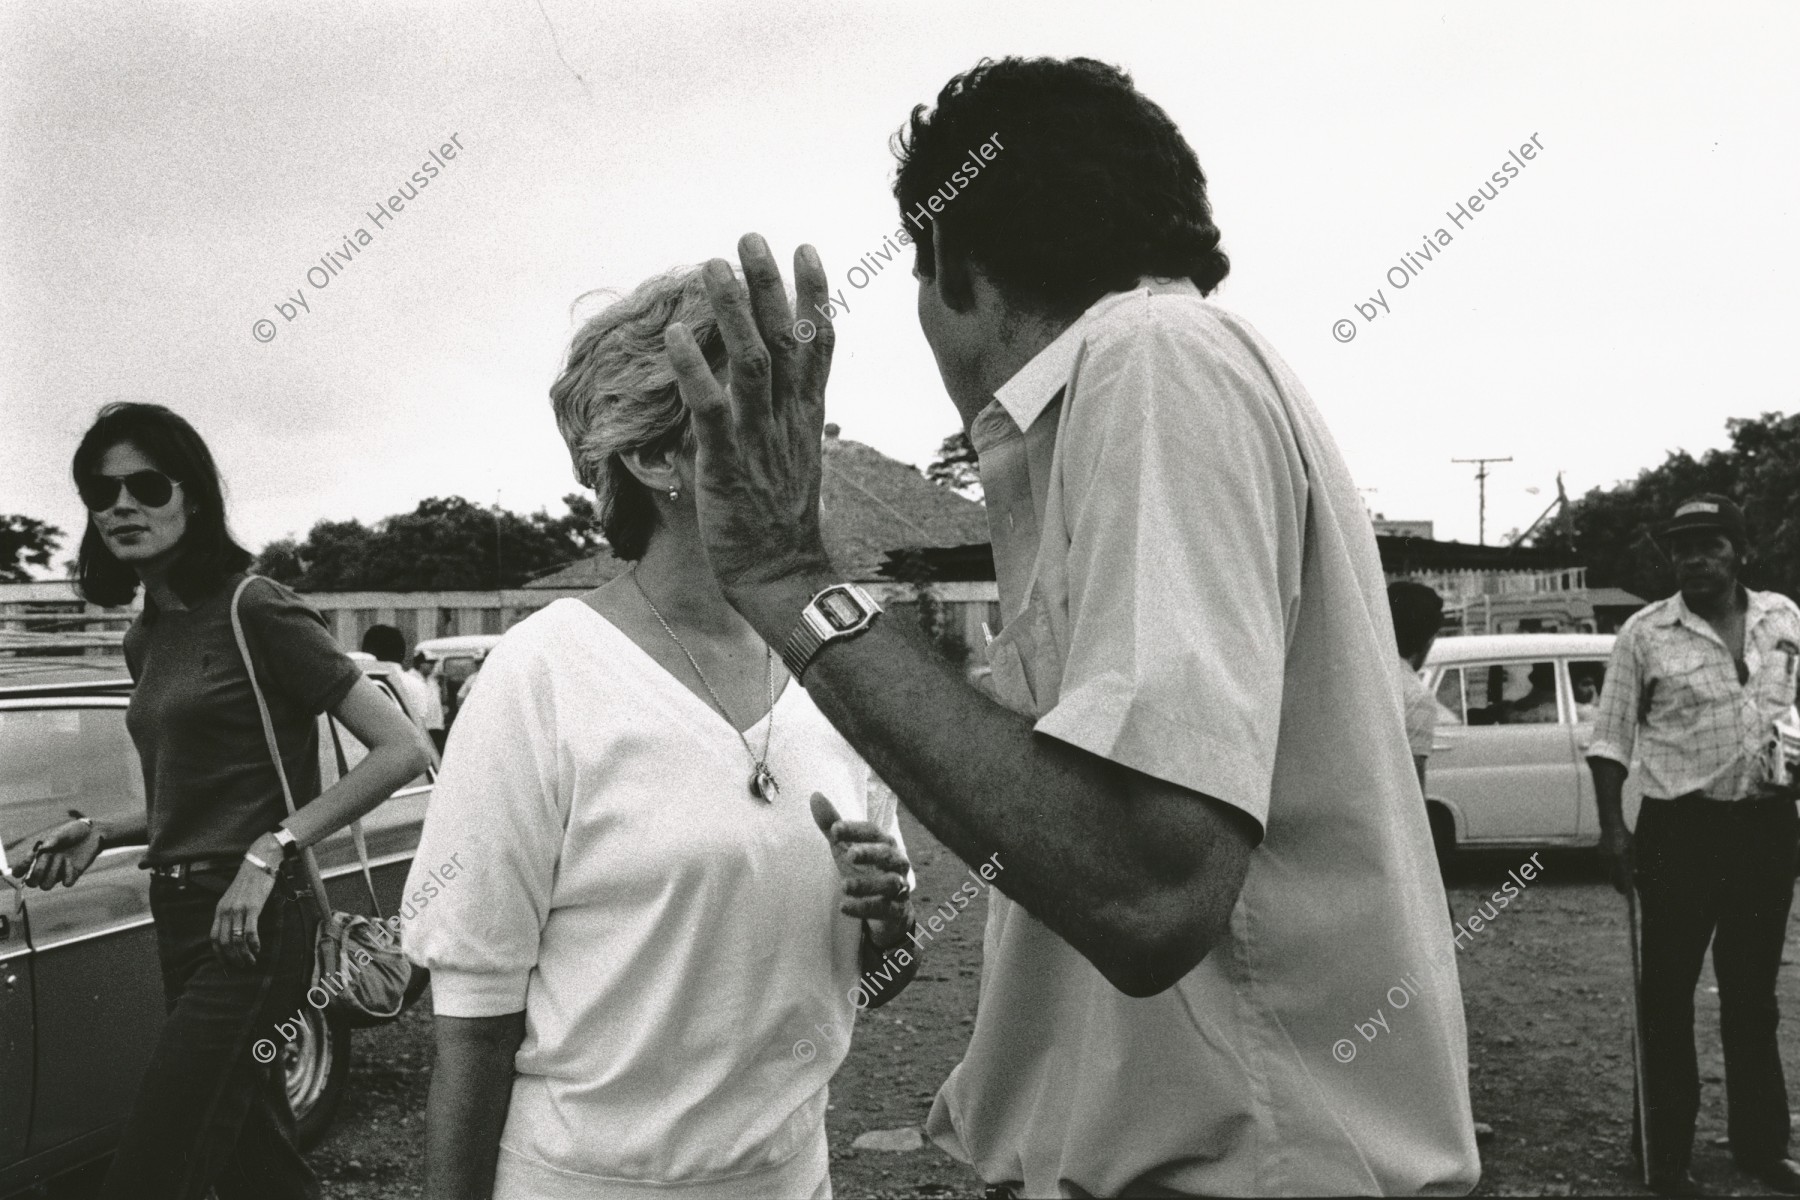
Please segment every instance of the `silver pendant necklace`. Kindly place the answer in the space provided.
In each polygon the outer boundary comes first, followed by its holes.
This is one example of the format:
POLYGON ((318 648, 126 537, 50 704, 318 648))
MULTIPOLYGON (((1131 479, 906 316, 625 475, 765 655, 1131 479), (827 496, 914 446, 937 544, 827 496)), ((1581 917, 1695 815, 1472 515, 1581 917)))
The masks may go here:
POLYGON ((728 710, 699 667, 697 661, 660 612, 641 585, 635 566, 630 573, 633 584, 669 637, 681 651, 725 720, 733 729, 751 759, 753 767, 748 786, 751 796, 770 804, 779 790, 779 784, 767 764, 774 721, 773 706, 775 701, 773 657, 772 649, 765 645, 768 704, 762 756, 758 757, 743 734, 731 721, 728 710))

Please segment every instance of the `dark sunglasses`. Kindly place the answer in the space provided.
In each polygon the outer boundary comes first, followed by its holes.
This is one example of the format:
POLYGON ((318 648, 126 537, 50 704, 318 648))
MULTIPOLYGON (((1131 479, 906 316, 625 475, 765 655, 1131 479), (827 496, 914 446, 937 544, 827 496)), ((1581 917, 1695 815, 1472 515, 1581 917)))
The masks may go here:
POLYGON ((128 490, 137 501, 146 507, 157 508, 169 503, 173 495, 173 489, 177 481, 157 470, 144 470, 121 476, 113 476, 96 474, 86 476, 78 482, 78 490, 85 506, 92 511, 100 511, 112 507, 119 498, 121 488, 128 490))

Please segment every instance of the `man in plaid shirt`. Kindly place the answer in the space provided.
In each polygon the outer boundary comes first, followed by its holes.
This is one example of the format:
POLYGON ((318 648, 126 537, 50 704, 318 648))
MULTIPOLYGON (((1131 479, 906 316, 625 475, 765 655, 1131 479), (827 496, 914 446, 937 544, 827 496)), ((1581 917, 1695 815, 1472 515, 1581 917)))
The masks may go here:
POLYGON ((1709 493, 1680 504, 1664 533, 1680 591, 1632 616, 1616 639, 1587 756, 1596 786, 1603 851, 1621 893, 1635 883, 1642 911, 1641 992, 1650 1187, 1661 1195, 1700 1195, 1688 1171, 1699 1099, 1692 998, 1710 941, 1718 983, 1728 1091, 1728 1130, 1734 1160, 1774 1192, 1800 1195, 1800 1166, 1788 1159, 1789 1110, 1776 1036, 1778 1016, 1775 988, 1791 903, 1800 827, 1794 804, 1800 792, 1768 769, 1774 723, 1795 703, 1800 671, 1800 609, 1784 595, 1743 589, 1737 578, 1745 543, 1743 514, 1731 500, 1709 493), (1628 769, 1637 769, 1644 797, 1634 835, 1622 822, 1621 793, 1628 769))

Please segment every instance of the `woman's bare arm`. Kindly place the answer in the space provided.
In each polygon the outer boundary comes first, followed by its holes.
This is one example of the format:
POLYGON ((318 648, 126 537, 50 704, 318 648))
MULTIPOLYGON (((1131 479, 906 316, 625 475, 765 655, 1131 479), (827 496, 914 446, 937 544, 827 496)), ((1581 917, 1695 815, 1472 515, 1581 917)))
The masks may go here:
POLYGON ((488 1200, 492 1192, 500 1140, 505 1125, 515 1073, 514 1059, 525 1032, 525 1013, 519 1012, 496 1017, 464 1018, 439 1015, 435 1018, 436 1054, 429 1089, 427 1115, 427 1174, 425 1194, 433 1200, 488 1200))

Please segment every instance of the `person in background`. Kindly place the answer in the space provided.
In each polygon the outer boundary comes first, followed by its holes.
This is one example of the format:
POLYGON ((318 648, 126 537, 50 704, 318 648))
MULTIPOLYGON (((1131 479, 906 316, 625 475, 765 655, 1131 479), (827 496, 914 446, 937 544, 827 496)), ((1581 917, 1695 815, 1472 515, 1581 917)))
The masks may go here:
POLYGON ((319 614, 288 588, 267 579, 251 580, 238 608, 299 811, 289 815, 231 620, 232 600, 253 558, 229 534, 218 470, 202 438, 184 418, 157 404, 106 405, 74 453, 73 480, 90 517, 77 560, 77 589, 90 603, 124 606, 143 588, 144 609, 125 635, 123 650, 134 688, 125 720, 142 762, 147 811, 139 817, 70 821, 43 838, 24 879, 37 887, 75 884, 105 846, 146 845, 150 905, 168 1012, 99 1193, 105 1200, 308 1200, 320 1196, 319 1183, 295 1143, 294 1123, 281 1070, 253 1059, 251 1043, 304 1001, 312 963, 312 927, 303 904, 298 853, 371 811, 427 764, 423 739, 333 640, 319 614), (366 758, 321 794, 316 716, 328 711, 370 749, 366 758))
MULTIPOLYGON (((396 627, 383 624, 374 624, 365 632, 360 650, 374 656, 377 660, 403 667, 406 647, 404 635, 396 627)), ((427 728, 425 720, 429 689, 425 682, 402 668, 389 676, 400 693, 408 715, 423 732, 427 728)))
POLYGON ((412 668, 406 673, 424 687, 424 727, 434 746, 441 756, 445 745, 446 725, 440 682, 433 677, 438 664, 428 655, 421 652, 414 655, 412 668))
POLYGON ((1729 1145, 1735 1162, 1772 1192, 1800 1195, 1800 1165, 1789 1159, 1790 1112, 1779 1048, 1776 984, 1788 928, 1800 831, 1795 806, 1800 790, 1764 776, 1764 756, 1776 722, 1795 702, 1800 682, 1800 607, 1782 594, 1749 590, 1738 581, 1746 543, 1744 515, 1729 497, 1700 493, 1679 505, 1662 533, 1679 591, 1636 612, 1621 628, 1612 652, 1587 757, 1595 785, 1603 852, 1619 892, 1635 886, 1641 910, 1640 1005, 1648 1147, 1633 1120, 1634 1151, 1645 1161, 1650 1189, 1666 1196, 1699 1194, 1688 1170, 1701 1096, 1694 1033, 1694 993, 1710 942, 1718 988, 1726 1075, 1729 1145), (1622 811, 1623 785, 1635 761, 1643 796, 1635 831, 1626 830, 1622 811))
POLYGON ((1570 667, 1572 689, 1575 702, 1575 717, 1577 724, 1591 723, 1596 717, 1598 709, 1599 690, 1592 675, 1581 670, 1579 663, 1570 667))
POLYGON ((1442 625, 1443 603, 1438 593, 1427 585, 1413 581, 1397 581, 1388 585, 1387 594, 1398 649, 1397 672, 1407 739, 1421 792, 1425 793, 1427 762, 1432 748, 1438 716, 1438 706, 1435 699, 1426 689, 1419 674, 1442 625))
POLYGON ((579 481, 595 491, 607 543, 631 569, 583 597, 560 599, 509 630, 489 654, 456 722, 407 889, 429 885, 426 866, 462 849, 467 866, 405 929, 407 955, 431 971, 437 1048, 427 1109, 427 1194, 435 1200, 645 1200, 830 1197, 827 1084, 848 1050, 857 1009, 885 1003, 912 978, 924 940, 911 922, 911 875, 893 804, 882 807, 868 767, 718 589, 699 538, 693 436, 663 348, 668 323, 683 320, 721 365, 725 349, 697 269, 656 276, 582 324, 550 396, 579 481))

